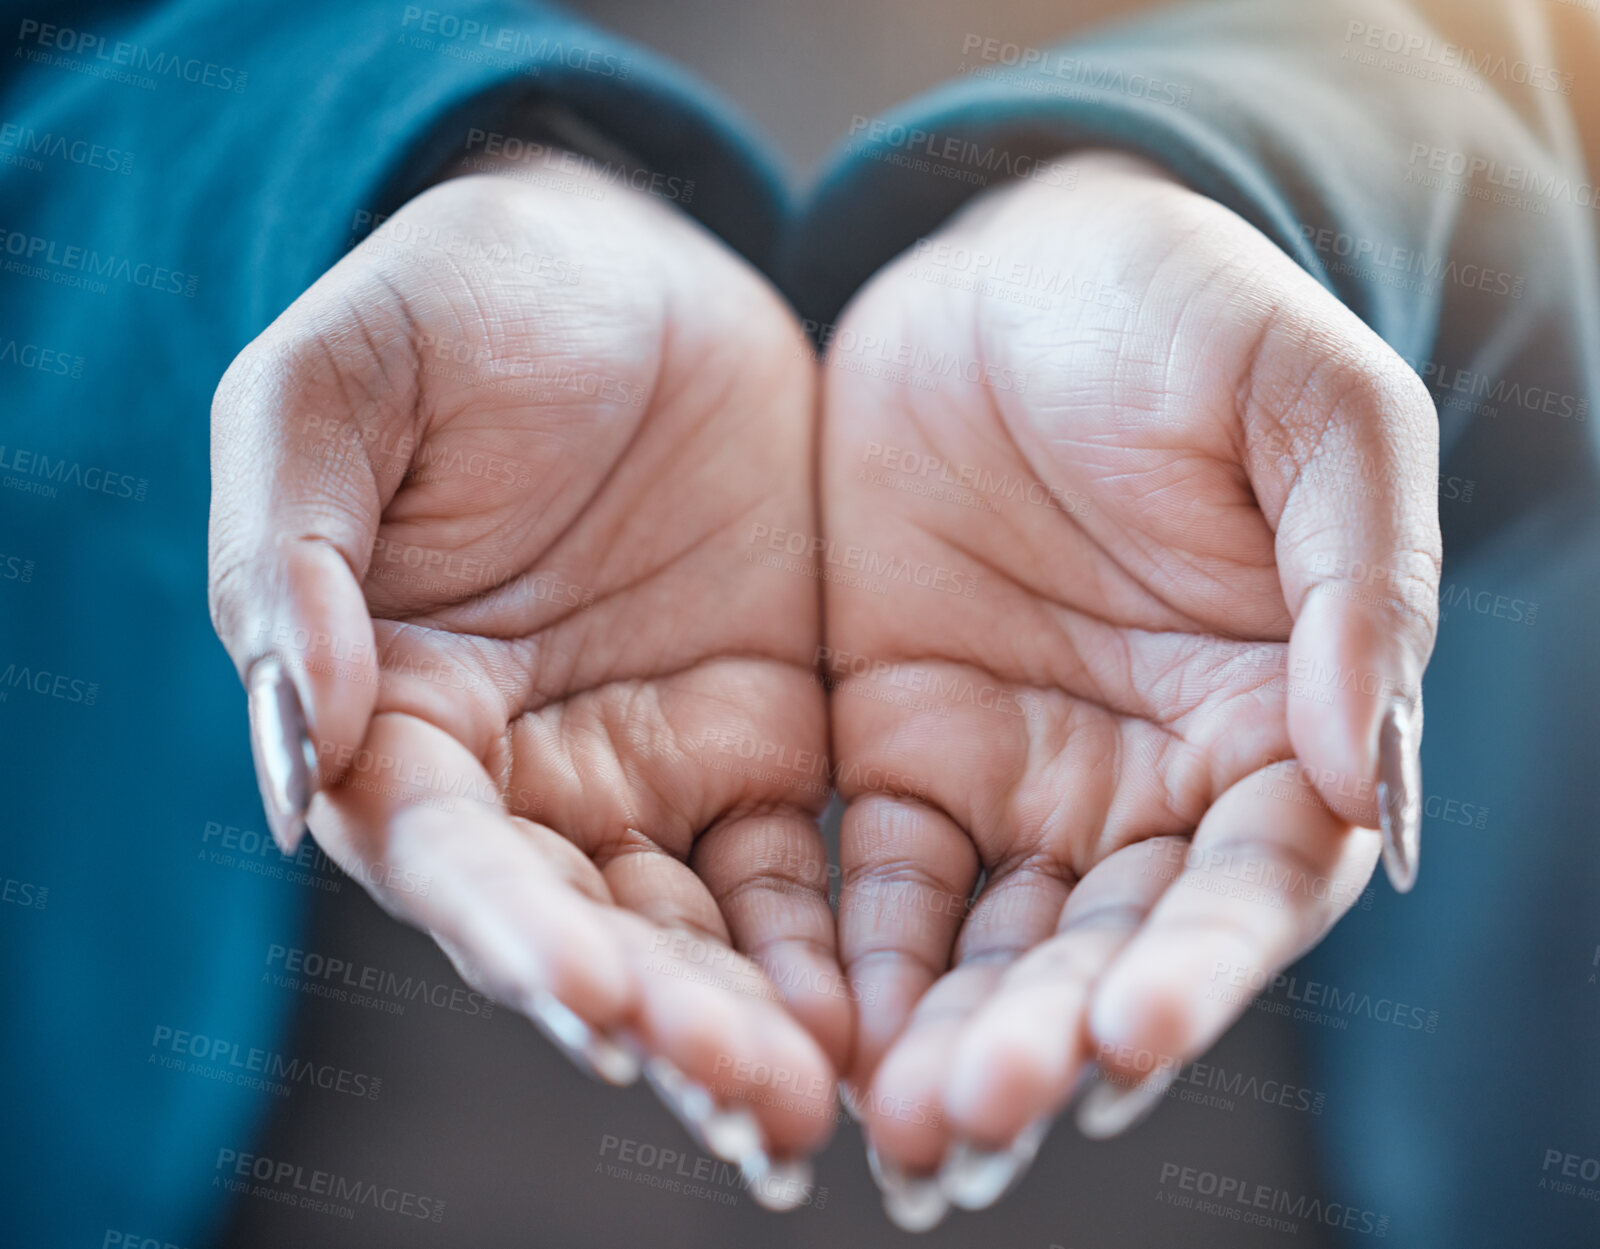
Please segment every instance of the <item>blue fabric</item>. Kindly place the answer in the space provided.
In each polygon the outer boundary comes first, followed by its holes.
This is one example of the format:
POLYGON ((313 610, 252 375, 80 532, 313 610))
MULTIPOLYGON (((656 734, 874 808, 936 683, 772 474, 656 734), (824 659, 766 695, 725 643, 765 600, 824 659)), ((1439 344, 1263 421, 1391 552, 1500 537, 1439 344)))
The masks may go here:
MULTIPOLYGON (((315 885, 261 875, 286 863, 270 848, 250 767, 243 691, 208 623, 205 593, 209 398, 229 360, 351 244, 366 216, 395 209, 461 144, 469 126, 496 129, 519 100, 556 99, 650 167, 697 184, 688 208, 759 264, 766 262, 785 210, 779 186, 727 113, 660 60, 545 7, 483 2, 448 6, 448 29, 426 33, 428 7, 346 0, 335 3, 173 3, 137 9, 31 4, 5 17, 0 110, 0 268, 0 751, 8 783, 0 811, 0 960, 8 970, 11 1003, 0 1026, 6 1244, 100 1244, 109 1228, 180 1244, 205 1243, 219 1223, 225 1193, 211 1187, 217 1149, 249 1147, 270 1096, 161 1067, 156 1029, 185 1030, 264 1050, 280 1047, 294 995, 259 983, 268 944, 293 945, 315 885)), ((335 878, 309 848, 298 870, 318 881, 335 878)))
POLYGON ((1163 11, 1056 49, 970 49, 965 75, 879 119, 857 118, 787 242, 783 270, 798 306, 813 324, 827 325, 872 273, 983 190, 1074 148, 1104 145, 1141 155, 1250 220, 1381 334, 1429 383, 1439 407, 1443 456, 1439 495, 1446 553, 1441 633, 1425 686, 1423 870, 1415 893, 1399 900, 1381 883, 1373 907, 1353 912, 1298 969, 1297 999, 1352 1001, 1344 1027, 1303 1025, 1317 1086, 1330 1091, 1318 1138, 1327 1196, 1389 1216, 1388 1241, 1415 1246, 1600 1245, 1600 1202, 1560 1190, 1567 1154, 1600 1155, 1600 987, 1600 882, 1592 728, 1600 668, 1592 638, 1600 612, 1600 524, 1595 425, 1600 335, 1592 169, 1600 117, 1586 91, 1600 57, 1600 23, 1574 11, 1503 3, 1231 0, 1163 11), (1428 1031, 1374 1021, 1399 1002, 1437 1016, 1428 1031), (1448 169, 1482 160, 1474 195, 1455 193, 1448 169))

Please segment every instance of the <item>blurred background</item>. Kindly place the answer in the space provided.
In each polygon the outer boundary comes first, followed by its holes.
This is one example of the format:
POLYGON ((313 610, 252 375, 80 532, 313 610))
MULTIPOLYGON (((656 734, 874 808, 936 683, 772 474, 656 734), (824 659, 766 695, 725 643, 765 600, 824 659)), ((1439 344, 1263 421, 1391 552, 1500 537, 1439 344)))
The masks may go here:
MULTIPOLYGON (((14 991, 0 1029, 0 1246, 200 1249, 158 1226, 123 1226, 129 1205, 179 1218, 222 1184, 218 1146, 407 1192, 438 1221, 362 1207, 351 1218, 245 1194, 231 1205, 216 1242, 232 1249, 475 1249, 985 1244, 1010 1249, 1188 1249, 1332 1246, 1337 1235, 1313 1212, 1271 1228, 1171 1202, 1174 1169, 1276 1191, 1296 1211, 1354 1210, 1367 1227, 1342 1241, 1417 1249, 1600 1248, 1600 1199, 1543 1191, 1552 1153, 1600 1168, 1600 855, 1595 854, 1594 690, 1600 689, 1600 538, 1591 425, 1504 407, 1476 422, 1478 444, 1440 480, 1446 531, 1474 561, 1445 567, 1457 603, 1486 588, 1539 606, 1536 631, 1462 606, 1448 610, 1429 682, 1422 884, 1402 903, 1380 878, 1322 947, 1291 972, 1304 995, 1314 984, 1418 1011, 1428 1027, 1404 1030, 1355 1007, 1296 1021, 1291 993, 1269 994, 1175 1085, 1153 1117, 1116 1141, 1092 1144, 1058 1122, 1020 1190, 979 1216, 957 1212, 925 1238, 898 1233, 883 1215, 856 1126, 841 1113, 809 1207, 777 1217, 751 1203, 729 1168, 705 1160, 643 1085, 619 1092, 584 1079, 522 1018, 471 999, 431 940, 389 918, 310 844, 290 863, 272 847, 251 775, 243 691, 205 616, 206 403, 228 358, 322 270, 325 240, 250 211, 269 187, 312 217, 302 168, 262 167, 249 143, 216 157, 224 110, 198 88, 176 96, 181 132, 139 143, 131 171, 0 167, 0 229, 49 231, 70 206, 109 231, 136 222, 135 249, 207 277, 246 256, 253 281, 242 298, 185 303, 187 330, 167 295, 78 299, 62 377, 7 357, 75 293, 9 272, 0 281, 0 469, 30 449, 124 470, 139 492, 50 495, 0 478, 0 672, 14 660, 104 682, 90 717, 81 705, 0 687, 0 750, 9 784, 0 814, 0 943, 14 991), (219 1019, 235 1030, 221 1041, 269 1046, 314 1078, 247 1087, 194 1045, 219 1019), (337 998, 316 977, 281 977, 289 947, 436 993, 337 998), (76 1229, 72 1238, 20 1233, 5 1217, 13 1207, 76 1229), (1403 1207, 1463 1228, 1441 1245, 1417 1234, 1403 1207), (247 210, 210 219, 207 198, 242 186, 247 210), (202 229, 162 225, 169 203, 207 213, 202 229), (82 1175, 54 1175, 59 1158, 90 1159, 82 1175)), ((720 90, 768 135, 794 186, 807 187, 856 117, 873 117, 970 68, 969 37, 1040 48, 1160 4, 1121 0, 594 0, 568 7, 671 58, 720 90)), ((75 17, 113 32, 132 14, 181 9, 279 42, 252 61, 264 85, 292 54, 336 82, 343 48, 319 46, 270 6, 175 0, 167 4, 81 3, 75 17)), ((49 21, 48 4, 0 3, 0 160, 31 119, 10 89, 25 73, 18 23, 49 21)), ((97 96, 95 79, 66 72, 50 79, 60 111, 100 135, 140 96, 133 86, 97 96)), ((1566 134, 1600 95, 1600 74, 1577 72, 1574 94, 1542 99, 1515 123, 1566 134)), ((1526 0, 1559 31, 1596 34, 1595 0, 1526 0)), ((1564 378, 1520 377, 1579 396, 1600 395, 1600 334, 1564 378)), ((318 133, 347 166, 376 182, 381 155, 318 133)), ((1594 290, 1584 290, 1551 359, 1600 313, 1594 290)), ((1498 381, 1529 362, 1490 342, 1498 381)), ((365 97, 320 110, 346 121, 370 104, 365 97)), ((1330 152, 1345 136, 1317 132, 1306 143, 1330 152)), ((1592 245, 1555 262, 1593 267, 1592 245)), ((267 116, 256 137, 286 129, 267 116)))

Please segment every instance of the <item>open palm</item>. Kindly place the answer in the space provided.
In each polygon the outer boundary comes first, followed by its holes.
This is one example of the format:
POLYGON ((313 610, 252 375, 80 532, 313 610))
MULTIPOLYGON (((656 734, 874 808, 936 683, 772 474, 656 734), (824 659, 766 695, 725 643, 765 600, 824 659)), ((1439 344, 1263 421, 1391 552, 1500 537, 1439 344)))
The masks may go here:
POLYGON ((321 845, 395 913, 432 931, 468 978, 523 1010, 600 1075, 626 1082, 639 1055, 663 1096, 710 1149, 741 1163, 770 1204, 791 1204, 800 1184, 776 1162, 817 1148, 832 1122, 833 1071, 849 1047, 850 1003, 840 987, 817 816, 827 797, 825 700, 812 671, 820 601, 809 550, 774 569, 750 557, 760 534, 812 531, 813 363, 791 316, 754 272, 671 208, 610 186, 597 201, 491 176, 450 180, 418 198, 336 266, 239 357, 219 390, 214 410, 213 607, 219 631, 251 689, 258 756, 280 836, 292 844, 302 806, 321 845), (292 740, 303 717, 318 776, 304 777, 292 740))
POLYGON ((1370 331, 1251 226, 1131 159, 1092 153, 1071 160, 1075 191, 1027 183, 994 192, 876 277, 830 334, 820 472, 828 557, 850 567, 827 579, 824 656, 836 761, 845 798, 840 952, 864 1002, 850 1070, 891 1212, 909 1227, 935 1222, 948 1200, 975 1207, 995 1199, 1031 1156, 1045 1121, 1092 1068, 1102 1076, 1079 1116, 1092 1135, 1119 1131, 1164 1090, 1178 1064, 1204 1050, 1245 1006, 1253 987, 1315 942, 1358 896, 1377 859, 1381 773, 1393 871, 1404 886, 1415 866, 1415 751, 1421 672, 1432 646, 1439 557, 1434 414, 1423 387, 1370 331))

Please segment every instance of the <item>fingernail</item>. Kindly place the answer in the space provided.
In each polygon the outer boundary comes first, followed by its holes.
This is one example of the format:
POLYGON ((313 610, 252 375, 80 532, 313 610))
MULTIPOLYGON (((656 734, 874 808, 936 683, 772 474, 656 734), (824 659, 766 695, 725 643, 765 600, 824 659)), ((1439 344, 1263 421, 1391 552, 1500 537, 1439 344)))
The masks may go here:
POLYGON ((839 1095, 842 1106, 853 1121, 859 1123, 861 1119, 861 1110, 859 1097, 852 1083, 840 1081, 838 1085, 839 1095))
POLYGON ((814 1181, 812 1165, 804 1158, 773 1162, 758 1148, 741 1166, 743 1179, 753 1199, 766 1210, 781 1213, 794 1209, 810 1199, 814 1181))
POLYGON ((1076 1115, 1077 1126, 1084 1136, 1098 1140, 1109 1139, 1119 1135, 1147 1116, 1163 1098, 1178 1074, 1178 1066, 1170 1064, 1159 1067, 1139 1083, 1131 1086, 1111 1079, 1103 1072, 1099 1072, 1079 1103, 1076 1115))
POLYGON ((534 992, 526 1007, 527 1014, 545 1035, 577 1066, 598 1079, 615 1086, 624 1087, 635 1083, 641 1072, 641 1061, 628 1047, 599 1033, 551 993, 541 990, 534 992))
POLYGON ((1377 792, 1382 840, 1382 857, 1389 880, 1397 892, 1408 893, 1416 883, 1420 854, 1421 783, 1420 776, 1420 743, 1416 728, 1416 718, 1407 702, 1396 699, 1386 710, 1379 731, 1379 780, 1377 792))
POLYGON ((284 854, 294 854, 305 830, 305 816, 316 788, 317 760, 298 692, 282 661, 273 654, 256 661, 246 676, 252 751, 258 780, 272 836, 284 854))
POLYGON ((941 1189, 938 1176, 911 1176, 896 1165, 882 1158, 874 1146, 869 1145, 867 1152, 869 1169, 883 1196, 883 1204, 886 1215, 900 1230, 913 1233, 925 1232, 937 1226, 948 1213, 949 1204, 941 1189))
POLYGON ((744 1108, 716 1108, 703 1125, 706 1147, 714 1155, 724 1161, 738 1163, 742 1166, 758 1156, 766 1159, 761 1131, 753 1115, 744 1108))
POLYGON ((743 1108, 719 1107, 707 1088, 691 1080, 670 1060, 657 1056, 644 1063, 644 1076, 662 1102, 700 1147, 724 1161, 737 1164, 748 1171, 757 1172, 770 1168, 759 1127, 753 1115, 743 1108))
POLYGON ((1040 1118, 1023 1130, 1009 1146, 1001 1149, 984 1149, 965 1142, 957 1142, 947 1156, 938 1176, 941 1192, 950 1203, 964 1210, 975 1211, 989 1208, 1009 1191, 1033 1163, 1049 1124, 1048 1118, 1040 1118))

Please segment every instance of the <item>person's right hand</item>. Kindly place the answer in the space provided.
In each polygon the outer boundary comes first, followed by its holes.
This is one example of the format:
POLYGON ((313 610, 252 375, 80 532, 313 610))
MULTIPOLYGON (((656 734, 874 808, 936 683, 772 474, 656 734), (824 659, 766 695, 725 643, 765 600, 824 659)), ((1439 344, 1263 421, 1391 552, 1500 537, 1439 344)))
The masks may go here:
POLYGON ((825 705, 813 671, 820 599, 806 550, 776 569, 756 557, 764 535, 813 533, 813 357, 790 313, 755 272, 671 206, 595 180, 586 196, 531 187, 504 176, 449 179, 411 202, 327 273, 235 360, 214 399, 210 587, 213 621, 250 693, 252 741, 273 831, 290 850, 307 820, 323 848, 393 913, 431 932, 470 980, 527 1013, 575 1058, 618 1083, 644 1070, 704 1146, 743 1166, 758 1198, 779 1207, 803 1198, 804 1157, 823 1143, 834 1121, 834 1070, 847 1054, 852 1016, 838 973, 824 849, 814 819, 827 797, 825 705))

